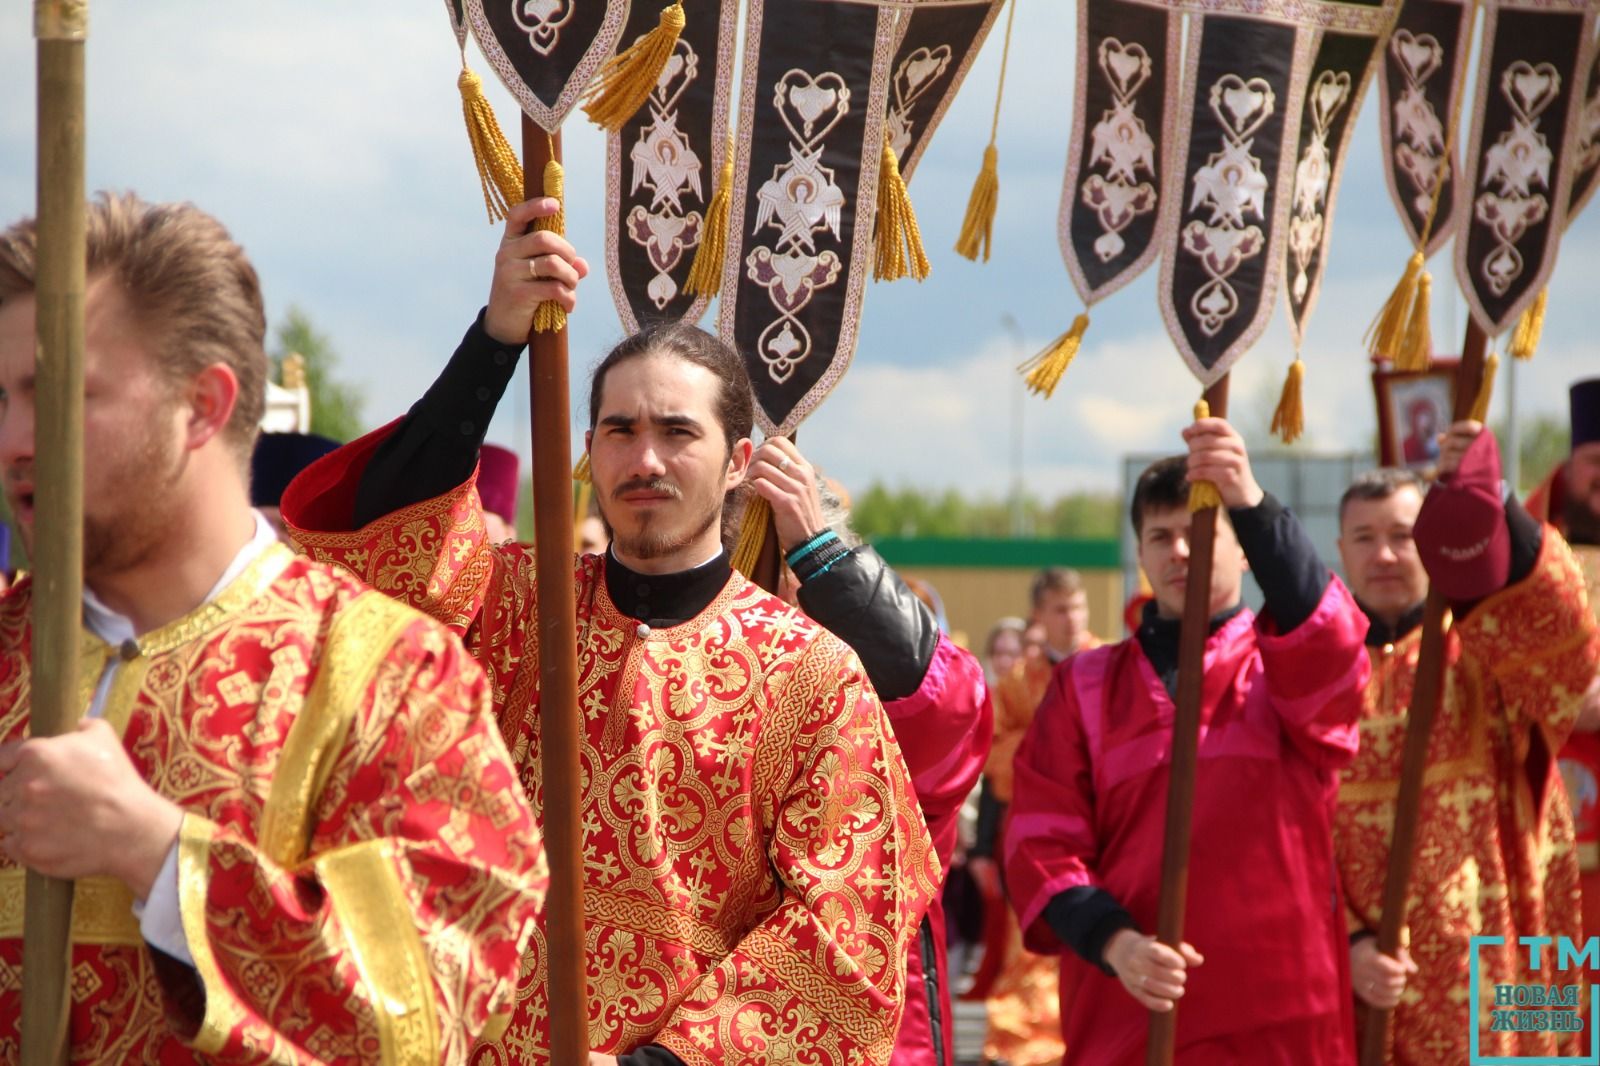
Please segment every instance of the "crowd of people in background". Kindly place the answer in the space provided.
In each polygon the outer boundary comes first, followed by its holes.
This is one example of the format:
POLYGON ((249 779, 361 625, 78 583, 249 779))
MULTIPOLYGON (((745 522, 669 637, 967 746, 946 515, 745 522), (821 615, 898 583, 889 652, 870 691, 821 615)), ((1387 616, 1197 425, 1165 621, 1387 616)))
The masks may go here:
MULTIPOLYGON (((1587 1030, 1543 1009, 1480 1024, 1502 988, 1591 984, 1581 958, 1552 960, 1522 946, 1600 933, 1600 623, 1600 377, 1571 387, 1571 455, 1524 504, 1503 482, 1496 438, 1475 420, 1442 427, 1431 485, 1400 469, 1365 473, 1340 498, 1337 574, 1294 515, 1257 482, 1243 438, 1224 419, 1200 418, 1133 484, 1127 508, 1143 582, 1121 633, 1093 632, 1083 576, 1051 567, 1032 580, 1025 614, 996 622, 976 656, 952 634, 936 589, 892 567, 850 528, 847 499, 789 439, 754 444, 751 387, 738 352, 698 327, 666 322, 623 339, 591 375, 586 445, 595 501, 572 572, 576 616, 590 1066, 760 1064, 954 1066, 956 996, 987 1003, 989 1063, 1140 1064, 1151 1016, 1175 1012, 1176 1060, 1186 1066, 1350 1066, 1360 1029, 1387 1018, 1387 1062, 1446 1066, 1478 1054, 1580 1062, 1587 1030), (1380 944, 1390 842, 1428 599, 1447 604, 1440 704, 1423 775, 1414 869, 1398 946, 1380 944), (1200 717, 1184 934, 1176 945, 1155 936, 1179 678, 1196 683, 1200 717), (782 576, 757 585, 731 563, 753 499, 770 511, 782 576), (1209 617, 1199 678, 1180 672, 1180 619, 1202 597, 1209 617), (1190 590, 1194 516, 1215 521, 1209 587, 1190 590), (1243 602, 1246 573, 1262 593, 1259 611, 1243 602), (1190 509, 1201 482, 1221 505, 1190 509)), ((19 1036, 24 868, 80 884, 68 1039, 79 1061, 548 1061, 539 575, 518 530, 517 456, 483 441, 542 302, 572 310, 587 265, 561 235, 531 225, 560 209, 544 197, 511 208, 488 298, 436 379, 404 416, 353 442, 262 437, 265 321, 256 271, 219 223, 191 205, 106 195, 89 208, 83 725, 63 736, 30 735, 34 584, 25 576, 0 598, 0 906, 0 1058, 14 1058, 19 1036)), ((33 532, 37 224, 24 219, 0 234, 0 466, 25 544, 33 532)))

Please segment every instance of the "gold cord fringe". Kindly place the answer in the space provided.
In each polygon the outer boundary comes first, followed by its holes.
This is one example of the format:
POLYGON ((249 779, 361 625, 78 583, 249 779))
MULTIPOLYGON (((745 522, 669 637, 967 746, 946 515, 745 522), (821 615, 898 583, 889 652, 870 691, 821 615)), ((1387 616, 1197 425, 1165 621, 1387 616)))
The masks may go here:
POLYGON ((754 572, 761 553, 771 514, 771 506, 765 498, 752 493, 748 499, 740 519, 739 535, 733 551, 731 561, 733 568, 749 579, 754 580, 754 572))
MULTIPOLYGON (((1202 480, 1191 482, 1188 509, 1192 513, 1209 508, 1221 507, 1220 493, 1214 483, 1202 480)), ((1209 403, 1203 397, 1194 405, 1194 420, 1198 421, 1210 417, 1209 403)))
POLYGON ((1058 337, 1047 347, 1019 367, 1030 391, 1047 399, 1051 397, 1064 373, 1079 351, 1082 339, 1091 321, 1086 312, 1078 315, 1069 330, 1058 337))
POLYGON ((586 452, 577 460, 572 473, 572 477, 575 482, 582 483, 592 483, 592 472, 588 453, 586 452))
POLYGON ((717 187, 707 208, 699 242, 684 287, 685 292, 693 296, 715 296, 720 289, 724 264, 734 171, 736 145, 730 132, 717 187))
MULTIPOLYGON (((565 235, 564 190, 564 171, 562 165, 553 158, 546 163, 543 176, 543 195, 557 199, 561 204, 555 214, 535 220, 534 229, 565 235)), ((566 327, 566 312, 557 302, 547 300, 540 303, 535 310, 533 327, 536 332, 556 332, 566 327)))
POLYGON ((1411 314, 1411 308, 1416 296, 1419 275, 1424 271, 1425 259, 1420 250, 1409 259, 1402 276, 1363 338, 1371 355, 1396 362, 1411 314))
POLYGON ((1270 429, 1286 445, 1291 445, 1304 434, 1303 382, 1305 369, 1303 362, 1297 354, 1288 371, 1279 401, 1272 418, 1270 429))
POLYGON ((996 146, 992 142, 985 148, 982 166, 972 188, 955 249, 956 253, 976 262, 980 254, 984 262, 989 261, 999 190, 996 146))
POLYGON ((1490 351, 1485 358, 1482 381, 1469 416, 1471 420, 1486 424, 1493 391, 1495 378, 1499 368, 1499 358, 1495 352, 1490 351))
POLYGON ((924 250, 918 222, 893 149, 886 137, 883 145, 878 183, 875 231, 876 250, 874 268, 875 281, 892 281, 909 276, 920 282, 928 276, 931 267, 924 250))
POLYGON ((463 66, 458 81, 463 107, 463 112, 490 222, 503 219, 511 206, 522 202, 524 198, 524 173, 519 159, 507 141, 483 92, 481 78, 465 66, 463 56, 463 66))
POLYGON ((1534 302, 1521 315, 1515 328, 1509 350, 1514 358, 1525 361, 1533 358, 1541 337, 1548 300, 1548 287, 1539 293, 1534 302))
POLYGON ((1431 323, 1431 275, 1424 270, 1417 280, 1415 297, 1400 348, 1394 357, 1396 368, 1405 371, 1422 372, 1429 368, 1432 358, 1431 323))
POLYGON ((677 0, 661 11, 657 27, 639 38, 629 47, 606 62, 587 91, 583 109, 593 122, 610 132, 617 132, 642 107, 662 75, 686 22, 686 17, 681 0, 677 0))

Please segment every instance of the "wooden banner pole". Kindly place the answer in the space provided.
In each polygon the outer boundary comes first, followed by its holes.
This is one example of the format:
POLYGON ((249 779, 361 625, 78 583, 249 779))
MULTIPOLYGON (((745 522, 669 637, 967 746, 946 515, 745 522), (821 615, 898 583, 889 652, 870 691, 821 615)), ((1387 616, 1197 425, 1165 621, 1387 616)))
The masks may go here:
MULTIPOLYGON (((79 662, 82 601, 84 308, 86 279, 85 111, 84 106, 86 3, 41 0, 35 5, 38 94, 36 348, 35 510, 30 735, 53 736, 74 730, 80 714, 79 662)), ((28 871, 25 880, 21 1053, 23 1066, 56 1066, 67 1061, 73 884, 28 871)))
MULTIPOLYGON (((542 790, 541 825, 550 874, 545 917, 551 1063, 583 1065, 589 1057, 581 823, 580 720, 577 700, 576 615, 574 581, 574 517, 570 423, 568 334, 565 326, 553 332, 532 332, 528 340, 533 442, 533 484, 536 567, 540 576, 537 615, 539 643, 540 717, 542 790)), ((524 115, 522 125, 524 172, 530 185, 539 180, 550 158, 560 161, 560 132, 549 135, 524 115)))
MULTIPOLYGON (((1431 587, 1425 605, 1412 703, 1408 713, 1402 757, 1402 766, 1377 939, 1378 951, 1397 958, 1402 941, 1422 792, 1422 783, 1432 731, 1443 692, 1445 659, 1444 618, 1448 607, 1442 595, 1431 587)), ((1469 315, 1462 357, 1456 371, 1453 421, 1468 417, 1483 381, 1487 340, 1483 331, 1469 315)), ((1391 1010, 1368 1007, 1362 1032, 1361 1066, 1382 1066, 1385 1059, 1391 1010)))
MULTIPOLYGON (((1208 508, 1195 512, 1191 520, 1186 595, 1179 642, 1179 670, 1175 700, 1172 751, 1157 924, 1157 939, 1175 949, 1182 943, 1186 901, 1203 677, 1204 648, 1209 632, 1211 579, 1218 509, 1208 508)), ((1168 1012, 1150 1014, 1146 1060, 1147 1066, 1171 1066, 1176 1046, 1177 1004, 1168 1012)), ((1229 380, 1226 374, 1206 391, 1205 398, 1212 417, 1226 418, 1229 380)))

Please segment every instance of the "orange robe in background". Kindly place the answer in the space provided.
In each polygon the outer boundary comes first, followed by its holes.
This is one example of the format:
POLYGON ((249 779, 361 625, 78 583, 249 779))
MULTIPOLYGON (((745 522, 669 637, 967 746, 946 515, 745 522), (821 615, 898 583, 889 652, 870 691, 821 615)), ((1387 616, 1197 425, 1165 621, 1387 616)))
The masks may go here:
MULTIPOLYGON (((492 717, 484 674, 442 626, 276 544, 199 610, 118 650, 85 633, 82 651, 85 707, 111 654, 123 654, 103 711, 143 778, 185 810, 177 852, 181 916, 195 970, 146 948, 128 889, 117 879, 96 876, 76 882, 68 1039, 72 1063, 431 1063, 464 1061, 475 1038, 509 1013, 521 955, 545 886, 536 826, 492 717), (198 1030, 181 1038, 169 1014, 198 1030)), ((26 735, 30 693, 31 583, 25 579, 0 602, 0 740, 26 735)), ((24 870, 0 856, 0 1061, 18 1061, 24 870)))
MULTIPOLYGON (((985 1060, 1006 1062, 1013 1066, 1048 1066, 1061 1060, 1065 1048, 1061 1037, 1059 986, 1059 960, 1054 956, 1036 954, 1025 949, 1016 915, 1007 904, 1005 959, 988 998, 988 1030, 984 1048, 985 1060)), ((995 702, 995 741, 985 770, 995 797, 1008 805, 1012 798, 1013 764, 1018 749, 1045 694, 1056 665, 1043 655, 1021 660, 999 684, 995 702)), ((1091 650, 1104 642, 1089 633, 1078 650, 1091 650)), ((996 841, 996 855, 1003 854, 1003 843, 996 841)))
MULTIPOLYGON (((823 1066, 887 1062, 904 1003, 906 952, 940 880, 939 865, 888 721, 854 653, 844 643, 735 572, 717 598, 694 619, 653 631, 618 610, 607 591, 602 557, 584 555, 563 579, 576 584, 582 781, 582 818, 591 1048, 613 1056, 656 1043, 692 1066, 795 1062, 823 1066)), ((500 723, 536 812, 542 809, 535 573, 531 547, 487 544, 475 479, 350 532, 347 528, 362 470, 388 429, 349 444, 306 470, 284 498, 284 516, 297 542, 315 557, 345 565, 384 592, 422 607, 461 633, 490 676, 500 723)), ((475 1063, 543 1063, 549 1054, 543 953, 526 967, 512 1022, 502 1038, 476 1050, 475 1063)))
MULTIPOLYGON (((1407 914, 1410 952, 1418 968, 1391 1019, 1389 1063, 1457 1065, 1469 1059, 1471 936, 1549 936, 1579 937, 1581 919, 1572 821, 1553 757, 1570 731, 1600 648, 1600 637, 1585 605, 1583 578, 1564 542, 1547 529, 1536 567, 1525 580, 1483 601, 1448 631, 1446 689, 1431 736, 1407 914)), ((1374 669, 1366 690, 1357 761, 1345 771, 1334 826, 1336 852, 1351 932, 1379 927, 1407 715, 1419 653, 1420 630, 1394 644, 1369 650, 1374 669)), ((1488 1056, 1574 1056, 1586 1053, 1586 1035, 1482 1032, 1479 1053, 1488 1056)), ((1487 1031, 1495 983, 1571 984, 1573 977, 1525 974, 1526 953, 1480 950, 1480 1023, 1487 1031)))

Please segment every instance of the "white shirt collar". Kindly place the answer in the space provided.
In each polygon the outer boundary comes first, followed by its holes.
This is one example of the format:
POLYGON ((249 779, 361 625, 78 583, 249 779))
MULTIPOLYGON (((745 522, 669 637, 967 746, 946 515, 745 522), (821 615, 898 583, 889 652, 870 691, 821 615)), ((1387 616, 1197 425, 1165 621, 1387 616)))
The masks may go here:
MULTIPOLYGON (((82 593, 84 622, 88 629, 107 644, 117 646, 138 637, 131 620, 109 608, 85 585, 82 593)), ((277 541, 277 534, 260 512, 252 511, 256 526, 253 536, 240 550, 202 601, 202 605, 214 599, 248 567, 277 541)))

